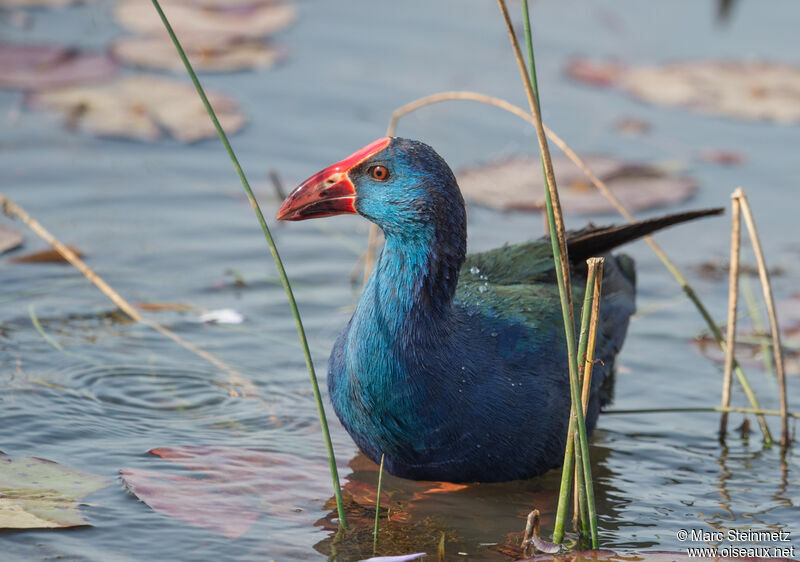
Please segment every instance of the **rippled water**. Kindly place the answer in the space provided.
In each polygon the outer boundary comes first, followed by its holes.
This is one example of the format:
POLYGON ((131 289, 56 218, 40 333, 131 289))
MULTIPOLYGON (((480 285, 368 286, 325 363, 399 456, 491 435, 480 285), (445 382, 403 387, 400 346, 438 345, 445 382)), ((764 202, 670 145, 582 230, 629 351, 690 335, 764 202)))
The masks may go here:
MULTIPOLYGON (((63 240, 84 250, 87 262, 131 302, 185 303, 198 310, 145 313, 236 369, 258 389, 258 397, 232 397, 230 376, 146 327, 125 322, 99 292, 68 266, 0 264, 0 449, 12 457, 38 456, 110 477, 115 483, 89 497, 83 511, 92 526, 68 531, 2 532, 2 548, 8 559, 125 560, 221 560, 316 559, 331 551, 330 494, 316 411, 288 307, 261 234, 221 147, 214 140, 185 147, 169 140, 150 145, 99 139, 64 131, 54 116, 19 110, 21 94, 0 91, 0 188, 63 240), (235 541, 155 512, 129 494, 117 478, 121 467, 168 471, 176 468, 146 452, 156 446, 235 445, 272 452, 309 477, 288 496, 279 493, 251 530, 235 541), (239 327, 198 323, 199 311, 233 307, 246 317, 239 327)), ((798 247, 796 213, 798 128, 713 118, 642 105, 611 91, 587 89, 568 82, 561 73, 569 55, 582 54, 644 62, 704 57, 752 57, 797 62, 794 41, 800 8, 794 2, 741 3, 728 27, 714 25, 712 2, 643 3, 630 0, 595 2, 535 2, 538 62, 546 121, 579 150, 647 161, 678 161, 699 181, 702 190, 685 208, 724 205, 736 184, 747 187, 770 262, 787 270, 774 281, 779 298, 796 291, 798 247), (688 160, 693 151, 719 147, 746 153, 746 164, 728 168, 688 160), (654 134, 644 138, 620 136, 612 125, 623 115, 650 121, 654 134)), ((270 218, 279 204, 265 177, 274 168, 291 184, 382 134, 391 109, 419 96, 446 89, 473 89, 525 102, 496 6, 490 2, 440 1, 331 3, 300 1, 298 23, 277 38, 291 51, 287 64, 271 71, 203 77, 205 84, 234 95, 252 119, 248 128, 232 140, 270 218)), ((798 462, 795 453, 762 448, 757 435, 719 445, 715 414, 603 415, 592 441, 602 542, 609 548, 681 549, 677 529, 723 527, 797 530, 798 462)), ((654 256, 641 243, 626 250, 638 260, 640 316, 632 323, 619 363, 615 407, 709 406, 719 402, 720 370, 687 343, 702 329, 702 321, 654 256)), ((540 508, 550 529, 559 473, 537 479, 433 493, 421 484, 386 477, 383 492, 399 516, 385 525, 385 548, 433 551, 444 531, 449 556, 463 552, 477 559, 504 559, 490 546, 521 530, 530 507, 540 508)), ((275 226, 274 233, 294 284, 318 369, 323 373, 329 349, 358 297, 348 278, 365 243, 367 224, 357 217, 275 226)), ((490 109, 455 103, 423 111, 402 121, 398 133, 431 142, 454 167, 533 149, 533 136, 526 126, 490 109)), ((121 31, 108 19, 111 3, 97 2, 60 11, 34 11, 30 28, 19 29, 0 18, 3 39, 102 46, 121 31)), ((724 318, 726 283, 701 280, 691 267, 728 251, 728 221, 718 219, 675 229, 659 237, 719 319, 724 318)), ((470 250, 475 251, 541 234, 539 216, 470 208, 470 250)), ((338 423, 331 420, 334 443, 349 493, 357 498, 373 492, 376 475, 338 423)), ((369 511, 352 506, 361 535, 336 546, 343 560, 370 553, 369 511)), ((753 368, 751 378, 765 408, 777 408, 775 383, 753 368)), ((796 379, 791 379, 789 408, 800 409, 796 379)), ((27 232, 27 250, 45 247, 27 232)), ((569 217, 569 225, 580 226, 586 219, 569 217)))

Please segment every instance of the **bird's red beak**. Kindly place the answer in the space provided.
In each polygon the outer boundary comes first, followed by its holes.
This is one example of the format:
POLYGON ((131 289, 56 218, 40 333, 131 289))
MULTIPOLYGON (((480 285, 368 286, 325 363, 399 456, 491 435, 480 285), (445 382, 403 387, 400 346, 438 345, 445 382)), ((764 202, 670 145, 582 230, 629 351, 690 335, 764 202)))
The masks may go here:
POLYGON ((356 196, 355 188, 347 173, 354 167, 387 147, 392 139, 385 137, 372 142, 343 160, 326 168, 310 177, 294 190, 285 200, 278 211, 277 219, 295 221, 341 214, 356 214, 355 206, 356 196))

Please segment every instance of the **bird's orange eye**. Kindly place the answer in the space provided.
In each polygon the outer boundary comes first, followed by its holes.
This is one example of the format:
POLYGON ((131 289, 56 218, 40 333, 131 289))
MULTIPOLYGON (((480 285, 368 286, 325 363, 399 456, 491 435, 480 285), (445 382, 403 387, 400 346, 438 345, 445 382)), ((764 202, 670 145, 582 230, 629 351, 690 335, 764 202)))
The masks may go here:
POLYGON ((389 178, 389 173, 386 167, 382 166, 374 166, 370 168, 370 173, 371 177, 377 180, 383 181, 389 178))

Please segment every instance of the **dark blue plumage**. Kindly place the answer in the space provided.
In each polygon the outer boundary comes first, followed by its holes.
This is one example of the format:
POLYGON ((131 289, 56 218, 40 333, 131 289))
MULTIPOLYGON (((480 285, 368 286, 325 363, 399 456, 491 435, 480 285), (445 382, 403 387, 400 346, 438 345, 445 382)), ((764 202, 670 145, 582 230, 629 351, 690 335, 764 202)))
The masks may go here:
MULTIPOLYGON (((329 363, 328 386, 335 412, 360 448, 374 461, 385 455, 386 470, 395 475, 415 479, 458 481, 500 481, 531 477, 560 465, 566 436, 570 401, 566 347, 549 240, 539 240, 466 257, 466 217, 463 199, 449 166, 428 146, 414 140, 381 138, 345 160, 311 177, 289 196, 278 214, 287 221, 356 211, 383 228, 387 241, 350 322, 336 341, 329 363)), ((611 373, 635 307, 633 262, 625 256, 612 256, 607 252, 618 244, 670 224, 691 218, 703 212, 610 229, 589 228, 571 235, 576 262, 597 254, 606 256, 596 356, 601 361, 595 369, 587 419, 590 430, 595 426, 601 403, 601 388, 611 373)), ((584 266, 573 266, 577 303, 585 281, 584 266)))

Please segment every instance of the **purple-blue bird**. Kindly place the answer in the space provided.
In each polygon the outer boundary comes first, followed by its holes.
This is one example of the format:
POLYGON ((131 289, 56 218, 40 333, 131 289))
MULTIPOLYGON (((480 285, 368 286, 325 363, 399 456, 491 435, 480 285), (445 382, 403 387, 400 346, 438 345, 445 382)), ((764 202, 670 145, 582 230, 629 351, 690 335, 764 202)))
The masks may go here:
MULTIPOLYGON (((387 472, 411 479, 459 482, 512 480, 536 476, 561 464, 567 432, 570 400, 566 347, 550 240, 546 238, 466 256, 466 208, 454 175, 447 164, 428 144, 401 138, 381 138, 309 178, 289 195, 277 213, 280 220, 302 220, 356 212, 382 228, 386 242, 351 319, 337 339, 329 360, 328 383, 330 397, 339 419, 364 453, 378 463, 383 453, 387 472)), ((665 227, 703 216, 722 213, 720 208, 671 215, 624 226, 600 228, 593 226, 567 233, 576 302, 580 302, 586 277, 585 259, 596 255, 605 257, 595 367, 586 419, 588 430, 594 429, 601 406, 610 399, 609 388, 615 361, 635 309, 635 277, 633 259, 609 253, 615 247, 665 227)))

